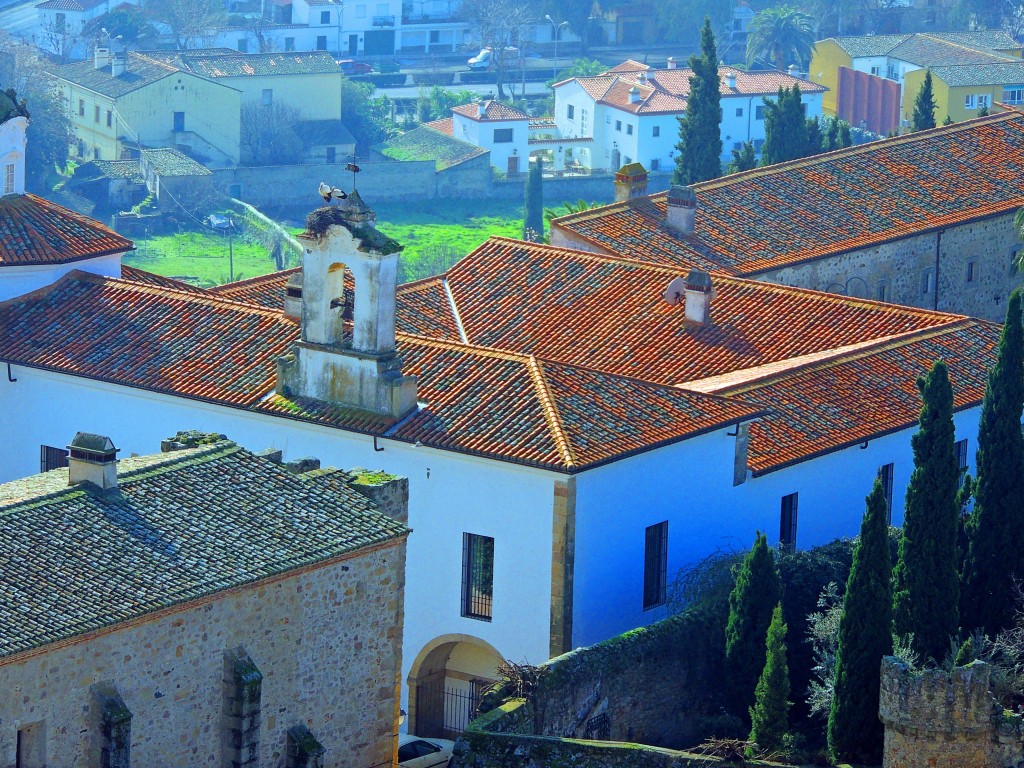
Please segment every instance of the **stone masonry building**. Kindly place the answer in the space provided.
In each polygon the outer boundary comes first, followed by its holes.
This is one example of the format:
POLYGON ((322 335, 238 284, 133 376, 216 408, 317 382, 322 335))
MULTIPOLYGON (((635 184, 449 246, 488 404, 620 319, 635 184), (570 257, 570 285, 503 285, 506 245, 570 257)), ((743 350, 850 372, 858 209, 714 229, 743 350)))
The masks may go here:
POLYGON ((389 503, 371 503, 354 477, 336 469, 315 469, 296 475, 271 454, 255 455, 226 440, 166 453, 116 461, 117 450, 108 438, 79 433, 70 446, 69 466, 0 486, 0 552, 0 764, 26 768, 96 766, 339 766, 367 768, 392 765, 396 748, 408 485, 397 477, 368 492, 389 503))
POLYGON ((658 264, 692 267, 779 284, 1003 321, 1008 293, 1023 283, 1015 264, 1022 243, 1012 221, 1024 202, 1024 113, 1012 111, 736 174, 650 196, 632 197, 628 190, 617 190, 617 203, 553 220, 551 228, 551 244, 658 264))

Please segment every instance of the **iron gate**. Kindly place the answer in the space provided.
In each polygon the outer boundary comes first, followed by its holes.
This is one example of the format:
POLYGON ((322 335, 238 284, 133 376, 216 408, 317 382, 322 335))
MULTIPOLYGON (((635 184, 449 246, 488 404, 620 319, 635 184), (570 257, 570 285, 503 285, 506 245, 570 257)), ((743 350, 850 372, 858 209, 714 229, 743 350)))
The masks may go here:
POLYGON ((472 680, 470 690, 460 689, 442 685, 419 685, 416 691, 416 731, 418 736, 450 739, 454 739, 465 730, 469 723, 476 715, 483 692, 490 683, 484 680, 472 680))

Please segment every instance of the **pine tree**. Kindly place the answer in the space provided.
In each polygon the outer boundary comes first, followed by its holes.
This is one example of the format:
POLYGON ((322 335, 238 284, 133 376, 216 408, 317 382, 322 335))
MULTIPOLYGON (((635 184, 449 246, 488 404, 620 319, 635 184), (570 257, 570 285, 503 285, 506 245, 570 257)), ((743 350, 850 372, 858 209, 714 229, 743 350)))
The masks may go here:
POLYGON ((752 548, 745 558, 737 574, 734 587, 729 597, 730 610, 726 631, 725 667, 727 692, 735 712, 745 714, 754 701, 754 691, 765 662, 765 636, 771 620, 772 607, 781 599, 781 585, 773 554, 763 533, 758 533, 752 548))
POLYGON ((931 74, 928 70, 925 75, 922 87, 915 100, 912 121, 912 131, 918 131, 936 127, 935 112, 937 108, 934 98, 931 74))
POLYGON ((997 360, 989 376, 979 427, 975 479, 973 483, 975 506, 967 524, 968 550, 964 570, 963 623, 966 628, 983 628, 990 636, 1010 626, 1014 619, 1013 577, 1024 578, 1024 486, 1024 440, 1020 427, 1024 396, 1024 331, 1021 318, 1021 295, 1015 291, 1010 298, 998 348, 997 360))
POLYGON ((780 603, 775 606, 766 635, 766 660, 755 691, 755 704, 750 710, 752 727, 749 739, 765 750, 779 749, 789 729, 788 717, 790 685, 785 640, 787 627, 782 618, 782 608, 780 603))
POLYGON ((524 239, 539 242, 543 240, 544 234, 543 178, 543 160, 538 157, 531 162, 525 189, 524 212, 524 239))
POLYGON ((795 85, 791 88, 780 88, 776 100, 765 99, 765 139, 762 149, 761 165, 766 166, 804 157, 820 150, 820 139, 817 147, 812 148, 809 144, 808 127, 804 112, 799 86, 795 85))
POLYGON ((701 54, 690 58, 689 65, 694 74, 690 77, 690 90, 685 114, 679 118, 679 141, 676 145, 677 155, 672 184, 687 185, 721 176, 721 159, 722 145, 720 127, 721 118, 720 95, 720 83, 716 47, 709 17, 705 19, 701 35, 701 54))
POLYGON ((876 765, 881 763, 884 730, 878 718, 880 683, 879 669, 882 657, 892 653, 891 619, 892 588, 886 500, 879 476, 866 500, 866 512, 862 522, 860 537, 854 549, 851 568, 847 581, 839 627, 834 692, 827 730, 830 753, 836 762, 855 762, 876 765))
POLYGON ((913 635, 912 649, 925 660, 942 661, 949 649, 950 638, 957 633, 959 617, 959 585, 956 564, 956 545, 958 511, 956 500, 959 470, 954 448, 953 397, 946 364, 940 360, 935 363, 928 374, 917 382, 923 401, 918 430, 912 437, 914 468, 906 495, 905 516, 894 580, 893 624, 895 633, 902 636, 913 635))

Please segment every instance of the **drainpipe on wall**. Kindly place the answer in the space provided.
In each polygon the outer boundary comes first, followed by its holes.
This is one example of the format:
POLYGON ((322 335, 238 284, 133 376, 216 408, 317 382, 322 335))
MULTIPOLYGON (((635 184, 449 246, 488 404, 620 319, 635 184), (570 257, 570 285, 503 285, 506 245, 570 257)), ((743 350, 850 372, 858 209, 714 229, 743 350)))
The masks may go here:
POLYGON ((941 240, 944 230, 940 229, 937 233, 936 239, 935 258, 935 277, 934 294, 933 309, 937 311, 939 307, 939 289, 940 267, 940 256, 941 240))

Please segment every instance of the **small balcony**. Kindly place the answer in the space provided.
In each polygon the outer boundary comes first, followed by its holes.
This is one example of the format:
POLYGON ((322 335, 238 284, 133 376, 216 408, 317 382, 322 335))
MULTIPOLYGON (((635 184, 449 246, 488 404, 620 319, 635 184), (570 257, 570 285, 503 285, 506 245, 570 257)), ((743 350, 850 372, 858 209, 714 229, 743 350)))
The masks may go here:
POLYGON ((396 22, 396 15, 383 15, 381 16, 374 16, 372 19, 372 27, 394 27, 396 22))

